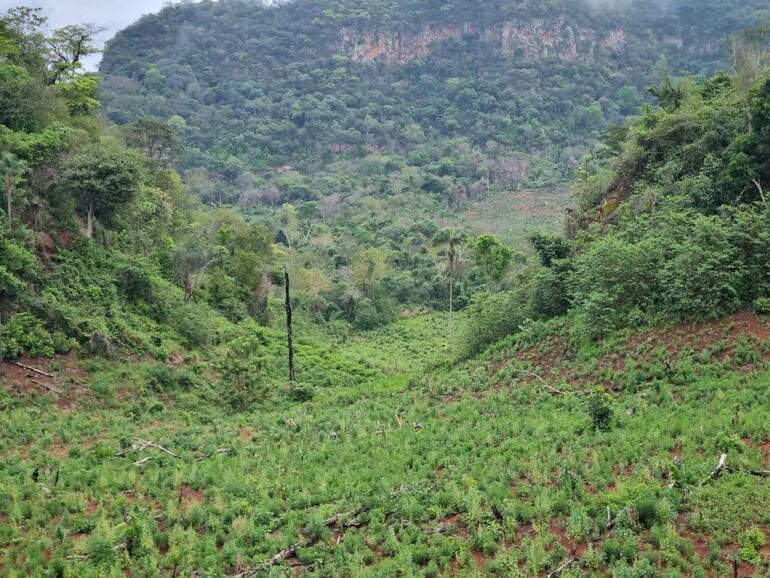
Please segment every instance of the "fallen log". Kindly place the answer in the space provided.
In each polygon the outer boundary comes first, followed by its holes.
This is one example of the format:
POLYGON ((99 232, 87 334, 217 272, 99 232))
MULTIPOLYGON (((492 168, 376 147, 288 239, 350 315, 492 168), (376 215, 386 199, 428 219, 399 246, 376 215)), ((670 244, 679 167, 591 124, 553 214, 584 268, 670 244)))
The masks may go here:
POLYGON ((60 394, 62 393, 62 390, 52 385, 37 381, 33 379, 30 379, 30 382, 49 391, 53 393, 60 394))
POLYGON ((213 452, 208 454, 203 455, 196 458, 199 462, 214 456, 215 455, 222 454, 226 453, 230 451, 230 448, 219 448, 213 452))
POLYGON ((725 468, 726 458, 727 460, 727 454, 720 454, 719 462, 709 475, 702 481, 700 485, 702 486, 708 482, 709 480, 717 478, 725 468))
POLYGON ((540 381, 545 387, 549 391, 555 395, 563 395, 564 392, 552 386, 546 382, 543 378, 536 374, 530 371, 522 369, 515 369, 514 371, 528 375, 534 377, 540 381))
MULTIPOLYGON (((303 547, 310 546, 316 543, 316 540, 305 539, 305 540, 297 543, 286 549, 279 552, 266 561, 251 567, 239 573, 234 575, 234 578, 250 578, 257 575, 266 569, 282 561, 296 557, 299 549, 303 547)), ((344 518, 349 517, 353 517, 369 510, 368 506, 363 506, 354 510, 337 514, 328 518, 324 522, 325 526, 329 527, 337 525, 344 518)), ((345 523, 345 527, 359 527, 364 523, 356 520, 350 520, 345 523)))
POLYGON ((140 438, 136 438, 136 443, 132 444, 131 447, 116 453, 116 456, 122 457, 132 452, 137 452, 149 448, 157 449, 177 459, 181 459, 181 457, 160 445, 140 438))
POLYGON ((137 441, 144 445, 144 447, 139 449, 144 449, 148 447, 156 449, 161 451, 177 459, 182 459, 178 455, 158 444, 148 441, 137 438, 137 441))
POLYGON ((296 556, 298 550, 304 543, 297 543, 289 548, 278 553, 272 557, 269 562, 271 566, 283 560, 296 556))
POLYGON ((551 572, 547 573, 546 578, 556 578, 569 566, 575 561, 575 557, 570 557, 561 564, 561 565, 551 572))
POLYGON ((760 477, 770 477, 770 470, 742 470, 734 468, 725 468, 725 471, 732 473, 741 473, 741 472, 760 477))
POLYGON ((39 369, 24 364, 16 361, 11 361, 10 363, 19 367, 50 378, 55 378, 55 375, 49 373, 39 369))
MULTIPOLYGON (((349 512, 340 513, 326 519, 324 522, 327 527, 333 526, 337 524, 342 518, 348 517, 352 518, 358 515, 367 511, 369 507, 363 506, 361 507, 349 512)), ((345 525, 351 525, 350 521, 345 525)))

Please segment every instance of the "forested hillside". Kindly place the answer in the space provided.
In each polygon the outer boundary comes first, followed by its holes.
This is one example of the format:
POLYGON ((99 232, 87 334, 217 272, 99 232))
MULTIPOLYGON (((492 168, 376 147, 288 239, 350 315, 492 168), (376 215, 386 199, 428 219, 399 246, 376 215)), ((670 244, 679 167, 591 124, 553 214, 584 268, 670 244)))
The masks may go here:
POLYGON ((770 572, 770 40, 762 2, 517 3, 302 1, 272 8, 225 0, 169 7, 125 30, 109 46, 101 76, 84 72, 81 60, 93 51, 94 27, 77 24, 50 32, 39 9, 13 8, 0 19, 0 466, 0 573, 1 577, 204 576, 444 577, 511 576, 654 578, 763 576, 770 572), (524 188, 569 177, 570 212, 561 193, 524 188))
POLYGON ((729 65, 728 37, 762 22, 770 10, 762 0, 594 2, 563 0, 547 2, 369 2, 322 0, 292 2, 268 9, 255 1, 202 2, 171 6, 125 29, 109 45, 101 65, 105 114, 120 124, 146 115, 166 119, 179 114, 185 122, 186 148, 179 162, 200 180, 201 195, 210 201, 289 202, 350 193, 358 183, 348 176, 350 159, 385 159, 388 163, 375 194, 389 195, 399 191, 399 176, 409 170, 417 187, 451 205, 489 193, 489 189, 552 184, 571 179, 582 155, 608 127, 621 121, 648 100, 645 88, 658 79, 660 67, 668 66, 674 74, 710 72, 729 65))

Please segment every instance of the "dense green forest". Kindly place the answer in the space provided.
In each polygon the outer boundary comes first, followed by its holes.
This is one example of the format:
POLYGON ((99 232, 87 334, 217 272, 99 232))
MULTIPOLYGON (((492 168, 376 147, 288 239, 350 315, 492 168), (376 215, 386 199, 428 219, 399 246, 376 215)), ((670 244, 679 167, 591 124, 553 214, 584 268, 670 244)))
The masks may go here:
POLYGON ((762 2, 519 3, 299 1, 267 9, 253 2, 223 0, 170 6, 121 32, 108 46, 99 74, 84 72, 82 59, 96 52, 93 26, 78 24, 50 31, 40 10, 16 7, 0 17, 0 454, 0 576, 483 576, 744 577, 770 574, 770 176, 770 35, 762 2), (290 276, 296 377, 289 376, 284 282, 290 276), (570 193, 528 188, 562 182, 570 193))
POLYGON ((349 177, 361 160, 367 164, 367 188, 373 196, 396 195, 408 180, 449 206, 517 185, 542 186, 571 180, 582 156, 604 130, 636 111, 648 98, 644 89, 658 78, 658 68, 668 66, 675 73, 707 73, 729 64, 728 37, 768 19, 770 10, 762 0, 686 0, 588 3, 584 0, 439 2, 361 2, 325 0, 291 2, 269 9, 254 1, 203 2, 173 5, 120 32, 108 45, 101 67, 105 113, 120 124, 145 116, 183 119, 186 145, 179 166, 195 174, 199 194, 210 202, 293 202, 359 192, 358 178, 349 177))

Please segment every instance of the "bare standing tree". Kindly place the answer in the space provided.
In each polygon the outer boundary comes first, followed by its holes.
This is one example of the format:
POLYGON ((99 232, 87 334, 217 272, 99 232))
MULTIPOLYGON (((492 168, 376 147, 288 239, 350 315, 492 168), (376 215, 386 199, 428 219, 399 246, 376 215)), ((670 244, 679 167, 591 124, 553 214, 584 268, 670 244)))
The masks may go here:
POLYGON ((529 160, 525 155, 516 154, 500 157, 495 164, 494 171, 494 179, 502 182, 506 185, 516 183, 517 191, 521 189, 522 184, 530 170, 531 164, 529 160))
POLYGON ((285 286, 285 305, 287 324, 288 365, 289 375, 289 382, 294 383, 296 379, 294 360, 293 338, 292 331, 292 307, 290 295, 290 279, 288 271, 284 270, 285 286))

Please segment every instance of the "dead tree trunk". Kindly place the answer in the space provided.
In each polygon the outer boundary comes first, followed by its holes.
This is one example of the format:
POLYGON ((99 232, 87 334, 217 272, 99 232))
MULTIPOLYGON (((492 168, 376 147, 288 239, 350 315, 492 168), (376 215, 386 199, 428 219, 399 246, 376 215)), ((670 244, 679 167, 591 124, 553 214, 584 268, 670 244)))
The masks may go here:
POLYGON ((187 302, 191 301, 193 296, 193 283, 191 274, 189 271, 185 271, 184 276, 184 301, 187 302))
POLYGON ((94 207, 93 202, 89 202, 87 209, 87 222, 86 235, 88 239, 92 239, 93 234, 94 207))
POLYGON ((12 175, 8 174, 6 178, 5 189, 6 187, 7 207, 7 214, 8 226, 10 230, 12 219, 12 201, 14 189, 14 183, 13 185, 12 175))
POLYGON ((451 346, 453 338, 453 279, 450 273, 449 296, 449 313, 448 336, 448 342, 451 346))
POLYGON ((292 308, 290 296, 290 280, 288 272, 284 270, 285 280, 285 305, 287 325, 288 362, 289 374, 289 379, 293 384, 296 380, 294 361, 293 339, 292 334, 292 308))

